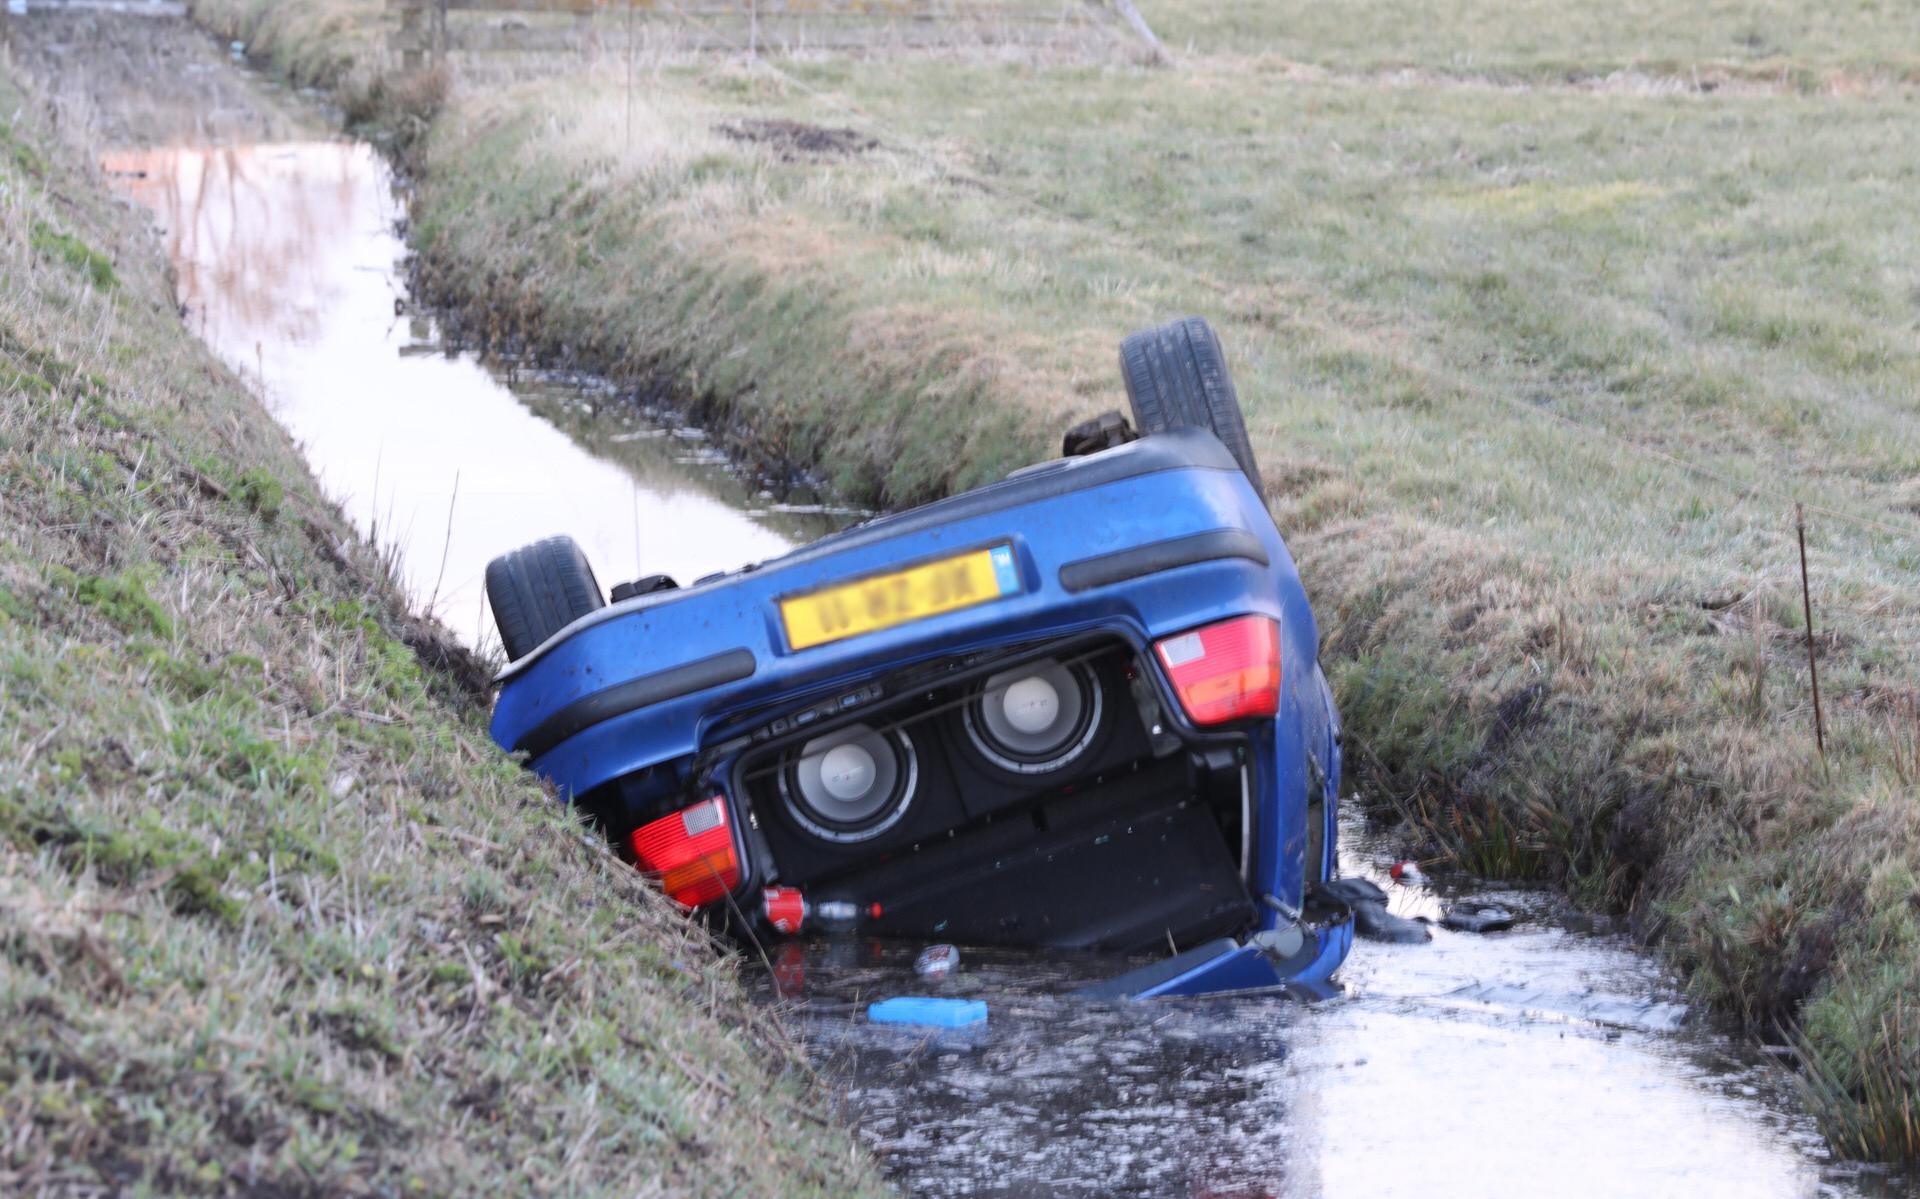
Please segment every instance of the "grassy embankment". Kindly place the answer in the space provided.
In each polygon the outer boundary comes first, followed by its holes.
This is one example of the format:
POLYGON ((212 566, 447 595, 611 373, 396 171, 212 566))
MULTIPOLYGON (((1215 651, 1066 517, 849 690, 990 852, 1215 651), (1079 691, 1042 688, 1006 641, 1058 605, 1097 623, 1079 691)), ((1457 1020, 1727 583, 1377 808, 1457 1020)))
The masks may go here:
MULTIPOLYGON (((1361 771, 1464 867, 1489 874, 1556 876, 1587 901, 1631 908, 1688 973, 1693 991, 1762 1035, 1800 1035, 1828 1132, 1848 1154, 1920 1155, 1920 727, 1914 718, 1920 566, 1919 270, 1913 18, 1897 6, 1508 3, 1229 5, 1173 0, 1143 6, 1181 60, 1176 71, 1006 52, 861 58, 646 60, 630 93, 618 53, 570 76, 454 90, 426 139, 416 231, 435 282, 509 331, 620 369, 672 373, 714 414, 824 469, 850 493, 900 504, 978 483, 1039 455, 1073 418, 1123 403, 1111 360, 1122 332, 1184 312, 1207 313, 1223 330, 1278 517, 1303 565, 1361 771), (1814 753, 1790 510, 1805 499, 1828 723, 1826 762, 1814 753), (767 121, 857 130, 852 146, 809 151, 767 121)), ((274 0, 201 0, 207 14, 271 11, 274 0)))
POLYGON ((478 705, 441 667, 444 634, 419 623, 262 408, 180 323, 153 239, 68 152, 50 149, 10 68, 0 56, 0 275, 0 1113, 0 1192, 47 1193, 842 1195, 878 1191, 847 1137, 823 1123, 802 1062, 777 1029, 754 1018, 729 968, 695 931, 486 742, 478 705))

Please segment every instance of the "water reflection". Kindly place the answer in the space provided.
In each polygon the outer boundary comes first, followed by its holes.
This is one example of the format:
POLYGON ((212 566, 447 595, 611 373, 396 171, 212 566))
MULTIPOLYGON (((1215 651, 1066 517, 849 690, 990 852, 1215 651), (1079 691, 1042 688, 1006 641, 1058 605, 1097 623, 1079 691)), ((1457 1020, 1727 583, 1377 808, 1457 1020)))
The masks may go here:
POLYGON ((1261 1082, 1262 1070, 1287 1058, 1286 1037, 1297 1008, 1276 999, 1222 999, 1163 1005, 1089 1003, 1072 998, 1072 989, 1125 967, 1114 960, 1073 954, 1044 961, 1011 950, 969 950, 961 972, 936 988, 941 994, 987 999, 992 1015, 984 1028, 939 1034, 866 1024, 858 1016, 867 1001, 901 993, 927 993, 912 973, 913 948, 841 942, 783 946, 773 961, 817 1060, 843 1085, 847 1112, 862 1139, 913 1194, 999 1196, 1201 1196, 1289 1194, 1303 1163, 1278 1097, 1261 1082))
POLYGON ((482 599, 484 566, 493 555, 540 537, 567 531, 582 543, 605 585, 642 574, 667 573, 684 580, 772 556, 831 527, 834 515, 775 509, 745 489, 693 431, 656 430, 616 403, 603 383, 526 371, 519 397, 473 356, 441 352, 432 321, 405 313, 398 201, 383 161, 364 143, 318 141, 129 149, 104 155, 103 166, 122 188, 153 212, 177 275, 177 292, 189 321, 232 366, 257 383, 273 413, 302 445, 316 474, 363 531, 399 548, 409 590, 472 643, 491 634, 482 599))
MULTIPOLYGON (((847 941, 778 947, 765 983, 767 1000, 787 1007, 822 1070, 843 1087, 849 1121, 909 1194, 927 1196, 1574 1196, 1671 1195, 1735 1197, 1894 1194, 1899 1184, 1832 1165, 1780 1068, 1688 1020, 1688 1010, 1659 966, 1621 936, 1594 929, 1542 892, 1476 892, 1521 914, 1513 932, 1479 935, 1436 929, 1429 945, 1359 944, 1342 974, 1343 996, 1315 1004, 1274 997, 1102 1005, 1072 999, 1074 987, 1119 970, 1119 963, 1073 956, 966 951, 960 973, 934 984, 913 976, 913 950, 847 941), (926 1033, 864 1023, 864 1004, 896 994, 950 994, 989 1002, 989 1024, 963 1033, 926 1033)), ((1398 891, 1394 906, 1405 915, 1438 914, 1435 893, 1398 891)), ((1366 871, 1365 852, 1349 856, 1349 871, 1366 871)))

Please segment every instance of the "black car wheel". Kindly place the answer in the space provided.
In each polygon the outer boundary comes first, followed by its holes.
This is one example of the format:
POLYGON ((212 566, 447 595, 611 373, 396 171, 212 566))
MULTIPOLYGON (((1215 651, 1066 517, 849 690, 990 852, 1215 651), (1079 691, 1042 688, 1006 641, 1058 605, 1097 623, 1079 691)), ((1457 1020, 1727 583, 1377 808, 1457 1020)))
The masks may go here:
POLYGON ((508 659, 519 659, 576 619, 606 605, 585 553, 571 537, 556 535, 494 559, 486 569, 485 588, 508 659))
POLYGON ((1253 485, 1257 494, 1265 495, 1233 383, 1228 372, 1219 338, 1206 320, 1192 316, 1129 335, 1120 345, 1120 364, 1135 423, 1143 436, 1190 426, 1209 430, 1224 444, 1253 485))

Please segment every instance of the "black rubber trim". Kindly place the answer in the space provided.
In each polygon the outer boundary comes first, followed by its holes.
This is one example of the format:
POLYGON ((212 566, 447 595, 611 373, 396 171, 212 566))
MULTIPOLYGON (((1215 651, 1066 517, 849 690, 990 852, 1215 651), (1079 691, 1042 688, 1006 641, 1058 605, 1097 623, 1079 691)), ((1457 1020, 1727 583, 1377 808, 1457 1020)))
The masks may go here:
POLYGON ((578 733, 598 723, 638 709, 751 677, 758 667, 752 651, 739 648, 633 679, 571 702, 540 723, 513 747, 537 758, 578 733))
POLYGON ((1230 558, 1242 558, 1267 566, 1270 561, 1263 545, 1253 534, 1241 529, 1222 529, 1158 542, 1065 564, 1058 571, 1059 582, 1067 591, 1075 593, 1193 564, 1230 558))

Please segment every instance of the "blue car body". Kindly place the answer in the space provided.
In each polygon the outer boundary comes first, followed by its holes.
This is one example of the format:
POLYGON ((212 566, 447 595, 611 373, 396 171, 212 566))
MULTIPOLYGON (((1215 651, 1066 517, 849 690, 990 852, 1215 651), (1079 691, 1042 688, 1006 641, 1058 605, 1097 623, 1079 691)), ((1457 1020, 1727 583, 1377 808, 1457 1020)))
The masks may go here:
MULTIPOLYGON (((1013 651, 1114 653, 1108 711, 1138 694, 1160 751, 1102 776, 1149 773, 1214 779, 1221 836, 1246 894, 1232 897, 1239 925, 1145 970, 1122 994, 1185 994, 1327 980, 1350 946, 1351 924, 1338 909, 1316 901, 1313 885, 1332 876, 1341 767, 1338 716, 1318 659, 1316 626, 1293 561, 1262 499, 1211 433, 1189 429, 1156 434, 1087 456, 1049 462, 962 495, 860 524, 768 562, 688 587, 627 599, 579 618, 503 672, 490 732, 571 797, 590 797, 631 824, 708 794, 728 803, 741 872, 729 906, 746 913, 782 872, 769 836, 796 843, 755 780, 779 761, 775 747, 835 722, 940 694, 924 679, 1013 651), (807 648, 794 647, 782 618, 783 599, 983 548, 994 552, 1000 598, 807 648), (1278 627, 1281 669, 1276 713, 1216 730, 1191 724, 1153 646, 1182 632, 1241 616, 1267 616, 1278 627)), ((952 855, 970 837, 1004 847, 1015 799, 944 834, 889 844, 890 879, 903 879, 898 863, 924 850, 952 855)), ((996 890, 984 848, 948 872, 985 881, 938 898, 949 907, 996 890)), ((1015 942, 1045 923, 1008 908, 997 918, 1015 942)), ((1183 905, 1179 881, 1154 878, 1156 904, 1183 905)), ((877 931, 938 938, 948 927, 938 921, 877 931)), ((1049 879, 1044 864, 1027 864, 1022 879, 1049 879)), ((1061 861, 1092 851, 1059 841, 1061 861)))

